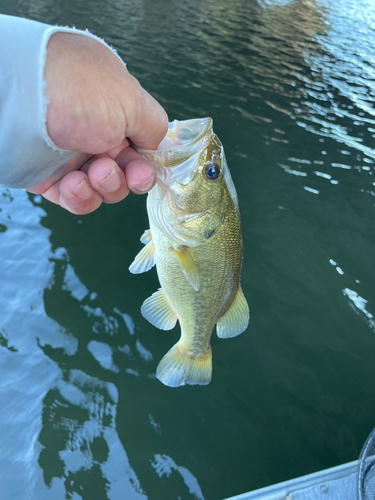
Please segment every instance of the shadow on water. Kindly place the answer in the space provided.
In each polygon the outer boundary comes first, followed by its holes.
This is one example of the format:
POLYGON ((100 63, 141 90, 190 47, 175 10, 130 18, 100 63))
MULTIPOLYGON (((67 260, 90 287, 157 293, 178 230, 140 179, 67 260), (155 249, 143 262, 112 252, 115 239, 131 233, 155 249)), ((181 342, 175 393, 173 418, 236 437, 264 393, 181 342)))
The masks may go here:
POLYGON ((226 342, 213 337, 214 377, 209 387, 166 388, 155 379, 156 364, 177 339, 179 331, 162 332, 149 325, 140 315, 140 304, 159 287, 154 271, 136 277, 126 270, 141 246, 139 237, 147 226, 144 198, 132 196, 118 205, 104 206, 90 216, 76 217, 24 192, 0 191, 0 264, 2 309, 0 331, 1 394, 0 491, 4 500, 53 499, 219 499, 358 458, 364 440, 374 426, 375 276, 372 258, 374 243, 374 83, 373 60, 375 9, 370 1, 219 1, 155 2, 147 1, 70 2, 48 1, 29 2, 0 0, 0 11, 53 23, 76 25, 102 36, 117 49, 144 86, 165 106, 171 119, 212 115, 216 132, 222 141, 239 197, 245 246, 243 288, 251 308, 251 326, 245 334, 226 342))

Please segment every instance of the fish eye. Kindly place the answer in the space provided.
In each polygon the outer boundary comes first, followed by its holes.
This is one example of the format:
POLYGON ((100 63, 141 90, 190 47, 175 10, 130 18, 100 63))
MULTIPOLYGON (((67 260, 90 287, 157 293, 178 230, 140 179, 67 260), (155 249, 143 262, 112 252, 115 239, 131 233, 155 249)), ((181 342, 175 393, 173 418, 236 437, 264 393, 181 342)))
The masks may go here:
POLYGON ((209 180, 216 180, 219 176, 220 172, 220 168, 217 164, 213 163, 211 163, 207 165, 204 170, 205 177, 209 180))

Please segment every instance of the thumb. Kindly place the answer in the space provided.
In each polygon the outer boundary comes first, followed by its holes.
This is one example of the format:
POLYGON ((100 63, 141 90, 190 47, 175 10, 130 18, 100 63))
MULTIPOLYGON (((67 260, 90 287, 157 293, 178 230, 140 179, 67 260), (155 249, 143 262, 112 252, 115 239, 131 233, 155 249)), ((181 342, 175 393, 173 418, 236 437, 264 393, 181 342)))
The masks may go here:
POLYGON ((133 76, 128 73, 128 78, 132 83, 126 87, 126 95, 124 95, 123 107, 123 111, 126 118, 126 137, 130 139, 134 144, 142 148, 149 149, 156 149, 168 131, 168 117, 166 112, 162 106, 145 90, 133 76), (129 97, 132 104, 133 105, 129 105, 129 97))

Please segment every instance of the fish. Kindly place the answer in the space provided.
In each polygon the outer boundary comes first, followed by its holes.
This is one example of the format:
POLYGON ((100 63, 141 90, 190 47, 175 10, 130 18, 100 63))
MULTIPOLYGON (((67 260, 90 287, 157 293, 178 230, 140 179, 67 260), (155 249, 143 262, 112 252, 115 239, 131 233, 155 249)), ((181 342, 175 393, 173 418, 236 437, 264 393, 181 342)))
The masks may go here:
POLYGON ((154 165, 157 175, 157 182, 147 195, 147 210, 150 226, 142 235, 141 242, 145 245, 129 267, 130 272, 136 274, 148 271, 155 265, 161 287, 145 300, 141 308, 142 315, 154 326, 163 330, 171 330, 179 320, 181 330, 180 340, 164 355, 157 368, 156 376, 165 386, 178 387, 186 384, 195 385, 207 385, 212 379, 212 354, 210 342, 215 324, 218 337, 223 338, 235 337, 247 329, 249 322, 249 308, 240 283, 243 254, 243 244, 237 195, 224 154, 223 146, 214 132, 211 117, 169 122, 167 134, 156 150, 147 150, 134 146, 137 151, 154 165))

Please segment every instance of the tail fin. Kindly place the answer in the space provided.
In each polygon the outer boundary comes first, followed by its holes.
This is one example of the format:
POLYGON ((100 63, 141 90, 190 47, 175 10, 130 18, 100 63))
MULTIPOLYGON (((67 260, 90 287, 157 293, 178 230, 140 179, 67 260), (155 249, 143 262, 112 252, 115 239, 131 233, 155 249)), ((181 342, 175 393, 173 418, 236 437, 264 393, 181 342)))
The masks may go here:
POLYGON ((158 365, 156 374, 158 379, 164 384, 170 387, 176 387, 187 384, 196 385, 206 385, 211 381, 212 371, 212 356, 210 347, 206 354, 200 357, 191 357, 181 344, 181 342, 177 342, 167 353, 162 359, 158 365))

